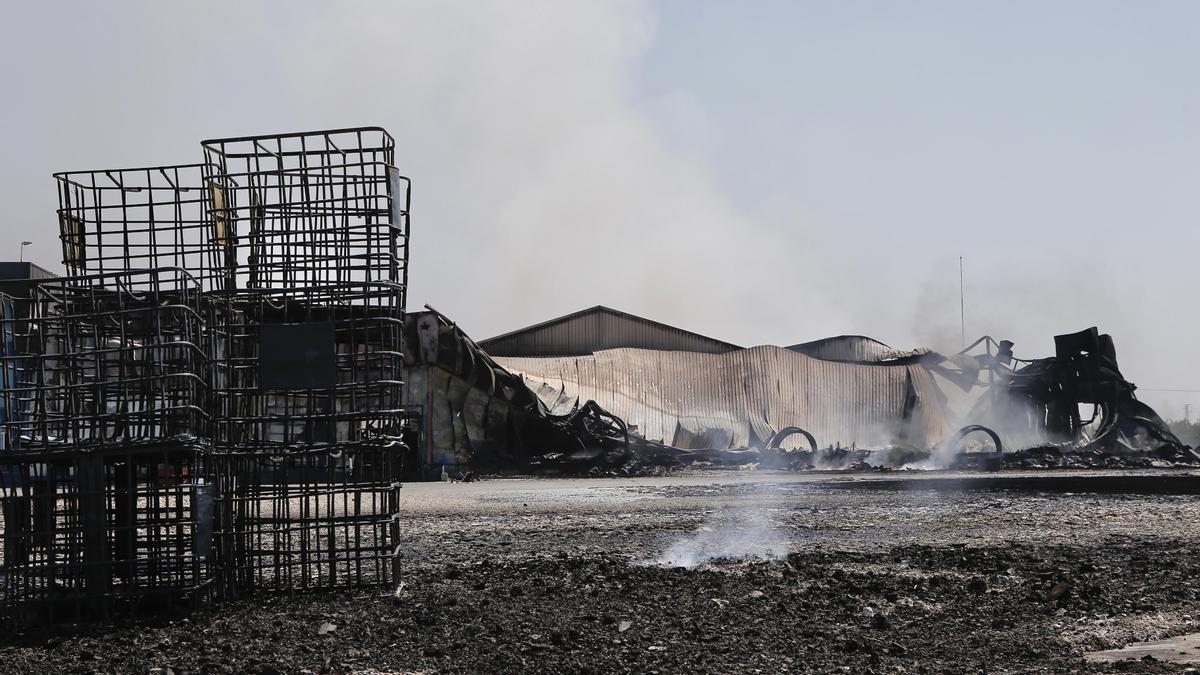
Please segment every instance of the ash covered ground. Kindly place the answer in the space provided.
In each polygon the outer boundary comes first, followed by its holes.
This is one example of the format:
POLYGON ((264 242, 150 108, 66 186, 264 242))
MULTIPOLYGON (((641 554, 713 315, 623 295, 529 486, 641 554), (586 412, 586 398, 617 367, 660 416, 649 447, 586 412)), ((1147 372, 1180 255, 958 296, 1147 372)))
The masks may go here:
POLYGON ((1188 666, 1147 659, 1092 663, 1085 652, 1200 631, 1200 556, 1196 544, 1200 501, 1193 495, 1200 475, 1127 472, 989 476, 930 474, 879 476, 710 472, 666 477, 621 479, 507 479, 464 484, 415 484, 404 487, 403 584, 397 591, 240 601, 190 615, 163 615, 112 625, 33 630, 3 638, 0 669, 7 672, 293 672, 297 671, 498 672, 1072 672, 1180 672, 1188 666))

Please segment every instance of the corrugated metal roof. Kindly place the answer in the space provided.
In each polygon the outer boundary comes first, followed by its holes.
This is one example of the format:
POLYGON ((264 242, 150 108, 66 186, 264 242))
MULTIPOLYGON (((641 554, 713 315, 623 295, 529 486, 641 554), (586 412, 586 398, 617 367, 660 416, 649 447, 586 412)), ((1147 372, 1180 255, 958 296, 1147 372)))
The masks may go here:
POLYGON ((673 352, 626 348, 601 351, 588 356, 540 358, 496 357, 497 364, 521 375, 553 412, 562 413, 577 404, 591 399, 638 429, 647 438, 686 447, 740 447, 749 445, 754 437, 763 442, 771 433, 788 426, 799 426, 813 433, 821 444, 876 446, 887 444, 906 434, 909 442, 920 445, 938 442, 948 434, 944 398, 929 372, 918 363, 862 364, 823 360, 784 348, 765 346, 719 354, 673 352))
POLYGON ((842 335, 789 346, 788 349, 816 358, 835 361, 879 362, 895 351, 884 343, 869 337, 858 335, 842 335))
POLYGON ((720 353, 741 349, 736 345, 711 338, 648 319, 602 306, 591 308, 478 342, 479 346, 492 356, 580 356, 607 349, 628 347, 633 348, 720 353))

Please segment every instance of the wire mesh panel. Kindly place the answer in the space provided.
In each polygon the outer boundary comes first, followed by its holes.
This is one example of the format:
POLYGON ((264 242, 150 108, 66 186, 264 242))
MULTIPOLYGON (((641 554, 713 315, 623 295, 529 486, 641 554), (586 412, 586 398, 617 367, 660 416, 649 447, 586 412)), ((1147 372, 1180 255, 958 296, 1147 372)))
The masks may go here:
POLYGON ((4 376, 14 379, 0 394, 6 414, 3 422, 7 447, 29 449, 113 447, 180 436, 201 438, 209 433, 207 402, 208 361, 204 345, 201 297, 195 280, 179 269, 162 269, 42 280, 31 286, 28 316, 3 319, 4 330, 14 334, 13 351, 2 355, 4 376))
POLYGON ((206 216, 219 245, 211 266, 224 272, 226 289, 281 289, 334 283, 384 281, 407 284, 409 182, 393 167, 394 141, 382 128, 365 128, 207 140, 202 143, 206 157, 206 216))
MULTIPOLYGON (((59 196, 58 213, 64 263, 71 274, 82 275, 170 267, 186 269, 206 287, 210 272, 206 267, 218 245, 204 217, 203 172, 200 164, 55 173, 59 196)), ((129 284, 138 279, 124 279, 129 284)))
POLYGON ((108 616, 113 613, 162 608, 164 604, 198 602, 212 587, 207 560, 212 539, 212 490, 204 481, 203 453, 194 447, 132 449, 107 453, 69 452, 6 454, 0 467, 0 606, 8 620, 27 624, 108 616))
POLYGON ((285 291, 242 292, 211 303, 209 320, 213 371, 213 441, 219 449, 260 449, 330 446, 367 441, 382 437, 398 437, 402 434, 403 352, 403 289, 395 283, 338 285, 285 291))
POLYGON ((394 579, 401 452, 397 443, 281 454, 253 452, 214 455, 209 469, 218 487, 215 510, 214 563, 220 571, 219 597, 230 598, 261 592, 286 592, 385 584, 394 579))

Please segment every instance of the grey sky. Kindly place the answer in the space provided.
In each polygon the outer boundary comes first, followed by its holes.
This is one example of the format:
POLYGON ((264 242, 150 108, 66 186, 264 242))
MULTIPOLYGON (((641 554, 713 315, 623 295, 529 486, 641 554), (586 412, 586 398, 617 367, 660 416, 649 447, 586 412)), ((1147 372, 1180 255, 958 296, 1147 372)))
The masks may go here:
MULTIPOLYGON (((381 123, 397 137, 398 164, 414 183, 413 305, 431 302, 480 338, 594 304, 606 304, 742 344, 787 344, 837 333, 865 333, 896 346, 954 347, 958 342, 958 255, 967 257, 967 334, 1013 338, 1024 357, 1050 354, 1052 334, 1096 325, 1114 334, 1125 374, 1144 387, 1200 389, 1200 361, 1192 355, 1200 213, 1200 4, 1187 2, 935 2, 578 3, 547 2, 459 3, 10 3, 0 35, 6 93, 0 116, 7 137, 0 167, 7 217, 0 227, 14 259, 19 239, 34 239, 29 258, 57 269, 52 171, 196 161, 202 137, 381 123)), ((1171 416, 1200 395, 1144 393, 1143 397, 1171 416)))

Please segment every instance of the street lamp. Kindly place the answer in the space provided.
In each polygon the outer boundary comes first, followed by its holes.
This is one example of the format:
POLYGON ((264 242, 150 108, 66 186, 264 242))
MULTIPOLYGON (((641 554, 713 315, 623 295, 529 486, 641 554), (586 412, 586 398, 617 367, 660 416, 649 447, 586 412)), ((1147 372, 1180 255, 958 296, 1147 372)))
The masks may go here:
POLYGON ((23 263, 24 248, 29 245, 33 243, 32 241, 21 241, 19 261, 23 263))

